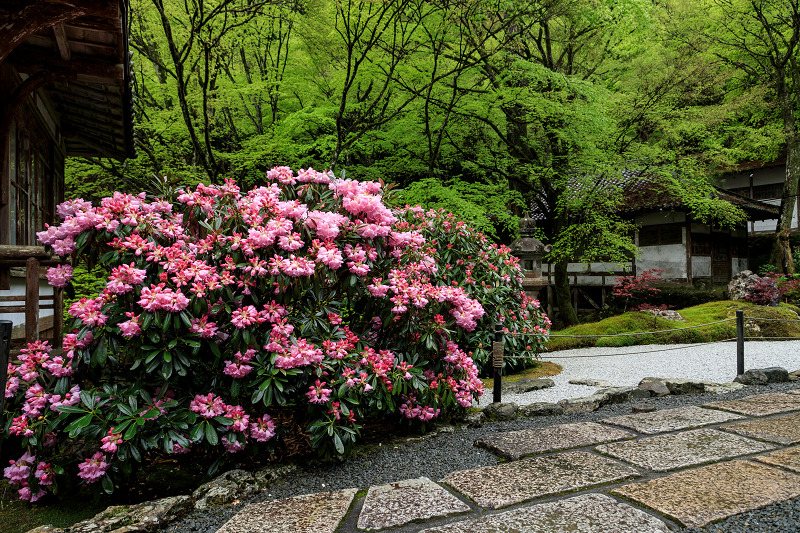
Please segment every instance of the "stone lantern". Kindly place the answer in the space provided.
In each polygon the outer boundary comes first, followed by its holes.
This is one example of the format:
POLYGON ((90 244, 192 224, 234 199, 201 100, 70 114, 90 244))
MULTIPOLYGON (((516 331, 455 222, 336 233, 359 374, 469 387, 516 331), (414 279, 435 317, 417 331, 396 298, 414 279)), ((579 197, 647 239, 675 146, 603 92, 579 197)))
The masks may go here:
POLYGON ((525 291, 529 297, 538 299, 540 290, 549 285, 549 282, 541 277, 542 271, 542 256, 552 250, 552 246, 546 245, 534 237, 536 222, 533 218, 526 217, 519 220, 520 237, 512 242, 510 246, 512 253, 519 259, 523 274, 522 284, 525 291))

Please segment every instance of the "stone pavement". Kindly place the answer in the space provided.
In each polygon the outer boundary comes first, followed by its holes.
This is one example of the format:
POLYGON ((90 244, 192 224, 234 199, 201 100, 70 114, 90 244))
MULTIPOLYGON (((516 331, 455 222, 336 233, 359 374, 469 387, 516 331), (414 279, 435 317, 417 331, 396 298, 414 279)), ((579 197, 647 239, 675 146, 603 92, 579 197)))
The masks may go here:
POLYGON ((608 418, 598 422, 565 424, 548 428, 485 435, 475 442, 499 457, 497 465, 449 473, 444 479, 434 481, 423 477, 383 485, 312 494, 247 505, 220 529, 220 533, 373 531, 418 532, 585 532, 589 533, 666 532, 685 526, 702 526, 730 516, 800 496, 800 395, 800 388, 792 394, 760 394, 736 400, 608 418))

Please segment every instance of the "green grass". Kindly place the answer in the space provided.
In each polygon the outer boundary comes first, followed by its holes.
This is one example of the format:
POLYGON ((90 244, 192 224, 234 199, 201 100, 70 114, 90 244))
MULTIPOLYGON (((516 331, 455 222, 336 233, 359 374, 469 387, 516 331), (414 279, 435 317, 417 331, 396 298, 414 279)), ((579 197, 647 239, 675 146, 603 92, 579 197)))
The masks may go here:
MULTIPOLYGON (((672 321, 654 318, 651 314, 640 312, 629 312, 593 323, 583 324, 551 333, 561 335, 611 335, 625 333, 656 331, 694 326, 734 318, 736 310, 743 309, 745 318, 798 319, 800 308, 782 303, 777 307, 765 307, 742 301, 716 301, 677 311, 687 322, 672 321)), ((736 336, 735 321, 705 327, 667 333, 628 337, 598 338, 565 338, 553 337, 547 345, 549 352, 572 348, 597 346, 602 347, 627 346, 649 344, 671 344, 708 342, 728 339, 736 336)), ((761 328, 760 337, 787 337, 800 338, 800 323, 778 322, 757 322, 761 328)))
POLYGON ((109 504, 93 503, 91 496, 87 496, 86 499, 66 498, 60 501, 51 501, 47 504, 31 504, 19 500, 16 489, 8 484, 7 480, 1 480, 0 488, 0 529, 4 533, 24 533, 41 525, 50 524, 56 527, 65 528, 92 517, 106 508, 109 504))

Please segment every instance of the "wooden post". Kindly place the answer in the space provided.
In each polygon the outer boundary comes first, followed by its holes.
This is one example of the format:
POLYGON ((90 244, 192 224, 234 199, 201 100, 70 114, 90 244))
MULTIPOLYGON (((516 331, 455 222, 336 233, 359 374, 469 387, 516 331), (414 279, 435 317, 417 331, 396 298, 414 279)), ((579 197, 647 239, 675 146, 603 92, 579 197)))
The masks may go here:
POLYGON ((54 313, 53 320, 53 342, 52 344, 53 348, 61 348, 62 344, 63 328, 63 287, 54 287, 53 312, 54 313))
POLYGON ((37 258, 33 257, 28 257, 26 265, 26 314, 25 322, 26 342, 33 342, 39 338, 39 285, 40 281, 39 270, 39 262, 37 258))
POLYGON ((493 403, 501 402, 502 398, 502 372, 504 349, 504 342, 502 328, 502 324, 495 322, 495 336, 492 345, 492 361, 494 381, 493 382, 493 403))
MULTIPOLYGON (((13 325, 11 321, 5 320, 0 320, 0 391, 5 391, 7 379, 7 370, 9 358, 12 327, 13 325)), ((5 394, 0 394, 0 414, 4 413, 5 403, 5 394)))

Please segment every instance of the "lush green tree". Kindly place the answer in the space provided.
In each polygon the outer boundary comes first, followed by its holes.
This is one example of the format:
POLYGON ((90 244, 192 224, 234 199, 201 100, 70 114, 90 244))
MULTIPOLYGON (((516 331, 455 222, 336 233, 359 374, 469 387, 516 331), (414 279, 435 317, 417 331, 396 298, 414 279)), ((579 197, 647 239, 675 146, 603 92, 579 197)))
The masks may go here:
MULTIPOLYGON (((719 64, 718 71, 725 69, 737 71, 738 75, 730 75, 723 89, 738 95, 746 94, 750 101, 762 104, 755 113, 742 117, 737 132, 746 131, 756 140, 755 146, 772 155, 780 150, 786 152, 786 168, 773 262, 779 263, 784 272, 793 273, 795 269, 789 244, 789 236, 800 177, 800 133, 795 115, 800 107, 800 0, 706 0, 699 2, 674 1, 665 3, 672 20, 682 21, 673 28, 673 37, 696 53, 714 59, 719 64)), ((728 143, 738 147, 745 146, 741 139, 728 143)))

